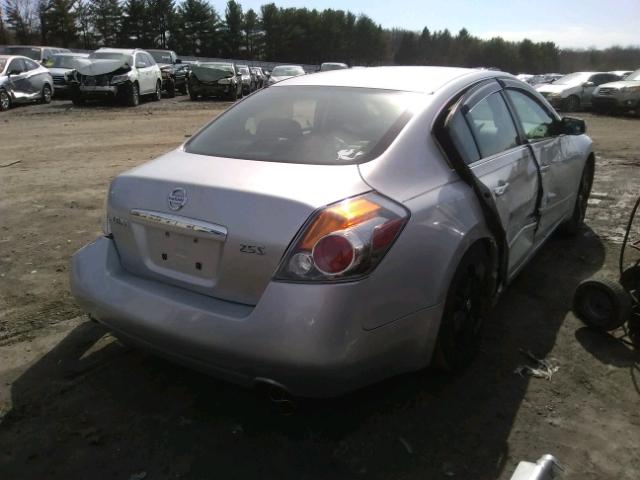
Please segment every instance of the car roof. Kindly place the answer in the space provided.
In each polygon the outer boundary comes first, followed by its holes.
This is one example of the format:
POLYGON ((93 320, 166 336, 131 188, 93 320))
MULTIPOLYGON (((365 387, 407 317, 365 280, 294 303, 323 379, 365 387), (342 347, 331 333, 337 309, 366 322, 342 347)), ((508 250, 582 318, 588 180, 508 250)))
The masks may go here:
POLYGON ((105 47, 97 49, 96 52, 119 53, 125 54, 129 55, 133 55, 135 52, 140 51, 144 51, 141 49, 132 49, 116 48, 112 48, 105 47))
POLYGON ((68 52, 61 52, 53 55, 53 56, 57 57, 61 56, 70 57, 88 57, 89 55, 88 53, 68 52))
POLYGON ((309 75, 299 76, 279 82, 273 86, 299 85, 356 87, 367 88, 417 92, 422 93, 432 93, 441 88, 448 83, 466 76, 480 79, 508 75, 503 72, 451 67, 392 66, 390 67, 373 67, 365 69, 350 69, 334 70, 316 73, 309 75))

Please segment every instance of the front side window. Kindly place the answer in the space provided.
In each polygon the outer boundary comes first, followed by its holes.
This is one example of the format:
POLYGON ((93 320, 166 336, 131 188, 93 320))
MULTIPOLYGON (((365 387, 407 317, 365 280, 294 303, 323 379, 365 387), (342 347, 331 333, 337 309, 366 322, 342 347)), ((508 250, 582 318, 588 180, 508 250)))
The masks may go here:
POLYGON ((190 141, 185 148, 187 152, 204 155, 243 159, 292 163, 333 165, 362 163, 376 157, 386 149, 411 117, 411 105, 415 103, 417 94, 406 92, 359 88, 314 86, 288 86, 271 88, 254 95, 239 103, 220 116, 190 141))
POLYGON ((553 135, 553 129, 554 119, 540 104, 524 93, 518 90, 508 89, 507 94, 513 105, 527 139, 534 140, 546 138, 553 135))
POLYGON ((475 139, 482 158, 488 157, 499 153, 505 151, 518 145, 518 137, 517 132, 510 114, 504 101, 500 93, 497 92, 492 94, 480 101, 467 113, 466 118, 475 139))
POLYGON ((39 66, 36 62, 35 62, 31 60, 25 59, 24 62, 26 71, 34 70, 40 67, 39 66))

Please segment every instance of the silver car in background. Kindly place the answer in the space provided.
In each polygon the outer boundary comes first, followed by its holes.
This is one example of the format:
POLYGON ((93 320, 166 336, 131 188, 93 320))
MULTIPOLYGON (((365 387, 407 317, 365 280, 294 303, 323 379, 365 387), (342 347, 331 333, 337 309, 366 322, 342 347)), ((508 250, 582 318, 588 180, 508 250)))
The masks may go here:
POLYGON ((116 177, 109 188, 103 236, 73 255, 71 282, 74 297, 86 311, 126 341, 243 385, 271 384, 300 396, 333 396, 399 373, 421 369, 432 362, 451 370, 465 368, 477 350, 482 321, 495 298, 558 227, 575 234, 582 225, 594 171, 594 156, 582 120, 560 118, 547 102, 529 86, 506 73, 444 67, 380 67, 301 76, 283 81, 232 106, 179 148, 116 177))
POLYGON ((640 69, 629 74, 622 80, 604 84, 596 88, 592 96, 593 109, 597 112, 613 112, 634 110, 640 116, 640 69))
POLYGON ((52 76, 55 88, 56 95, 63 95, 68 94, 70 87, 70 81, 74 72, 78 66, 82 64, 82 59, 88 58, 90 54, 78 53, 61 53, 53 55, 47 62, 45 66, 48 68, 52 76))
POLYGON ((266 86, 269 86, 280 81, 290 78, 303 75, 306 73, 302 66, 294 65, 281 65, 275 67, 271 72, 267 81, 266 86))
POLYGON ((602 84, 620 80, 620 77, 612 73, 592 72, 576 72, 562 77, 550 83, 537 86, 536 90, 542 94, 554 107, 563 111, 572 112, 591 106, 591 101, 592 95, 596 87, 602 84))
POLYGON ((2 53, 10 55, 24 56, 44 65, 50 58, 59 53, 70 53, 71 51, 67 48, 44 46, 20 45, 11 45, 9 46, 5 46, 2 53))
POLYGON ((28 58, 20 56, 0 55, 0 111, 6 111, 14 104, 37 101, 50 104, 54 90, 53 78, 47 68, 28 58))

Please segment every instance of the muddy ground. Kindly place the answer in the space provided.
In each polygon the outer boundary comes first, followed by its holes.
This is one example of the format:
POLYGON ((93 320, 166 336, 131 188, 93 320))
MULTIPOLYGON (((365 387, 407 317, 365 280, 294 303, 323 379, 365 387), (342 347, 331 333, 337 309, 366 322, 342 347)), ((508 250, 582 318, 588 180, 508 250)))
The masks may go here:
POLYGON ((640 118, 583 115, 596 145, 598 170, 588 216, 589 228, 576 238, 554 237, 505 293, 486 328, 482 352, 468 372, 454 378, 429 371, 398 377, 339 399, 301 402, 293 415, 285 416, 260 394, 230 385, 122 346, 97 325, 86 320, 68 292, 68 258, 77 249, 99 235, 103 200, 109 180, 116 174, 171 149, 228 105, 219 102, 192 102, 182 97, 129 109, 104 106, 74 108, 67 102, 17 108, 0 116, 0 479, 148 478, 243 479, 251 478, 310 479, 372 478, 377 479, 508 479, 518 461, 552 453, 563 462, 568 479, 637 479, 640 475, 640 356, 623 342, 586 330, 570 312, 572 292, 579 282, 599 271, 614 277, 624 221, 640 184, 640 118), (551 360, 559 369, 550 381, 518 377, 513 371, 528 360, 520 350, 551 360))

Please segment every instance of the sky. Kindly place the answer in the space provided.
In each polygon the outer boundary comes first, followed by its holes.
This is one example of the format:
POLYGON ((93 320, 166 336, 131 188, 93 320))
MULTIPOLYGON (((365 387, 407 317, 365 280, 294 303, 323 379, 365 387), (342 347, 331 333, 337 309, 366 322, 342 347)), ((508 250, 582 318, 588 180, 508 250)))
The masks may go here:
MULTIPOLYGON (((447 28, 454 34, 464 27, 473 35, 483 38, 501 36, 508 40, 520 40, 528 38, 534 41, 552 41, 563 48, 604 48, 614 45, 640 45, 640 0, 465 0, 271 0, 279 7, 303 7, 320 10, 327 8, 348 10, 356 14, 364 13, 386 28, 401 28, 418 31, 426 26, 433 31, 447 28)), ((259 12, 260 5, 271 2, 269 0, 238 0, 245 11, 251 8, 259 12)), ((210 0, 220 15, 224 14, 226 0, 210 0)))

